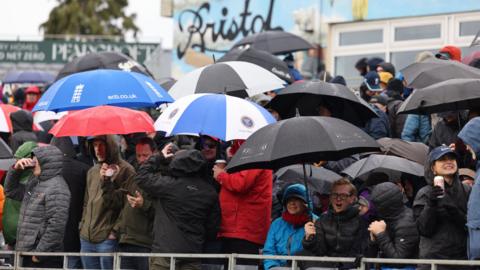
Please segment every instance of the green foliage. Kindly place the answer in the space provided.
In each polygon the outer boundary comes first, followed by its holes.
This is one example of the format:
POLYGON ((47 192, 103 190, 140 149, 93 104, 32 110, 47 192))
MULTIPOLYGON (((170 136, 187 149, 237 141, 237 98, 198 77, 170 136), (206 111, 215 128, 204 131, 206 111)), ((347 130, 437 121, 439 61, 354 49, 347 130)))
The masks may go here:
POLYGON ((58 0, 58 6, 52 9, 50 13, 47 21, 40 25, 40 28, 44 30, 44 35, 90 35, 123 36, 129 31, 133 31, 135 38, 139 30, 135 23, 136 14, 126 15, 124 10, 128 5, 128 0, 58 0))

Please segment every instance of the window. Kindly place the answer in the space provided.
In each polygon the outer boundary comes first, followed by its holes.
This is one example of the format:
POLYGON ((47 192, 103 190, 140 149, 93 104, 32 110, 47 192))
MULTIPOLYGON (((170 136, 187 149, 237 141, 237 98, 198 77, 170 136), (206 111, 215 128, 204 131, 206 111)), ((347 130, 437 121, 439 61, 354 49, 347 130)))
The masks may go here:
MULTIPOLYGON (((417 50, 413 51, 391 52, 390 59, 391 63, 395 66, 397 72, 414 62, 418 53, 422 52, 426 50, 417 50)), ((430 49, 432 50, 427 50, 433 53, 434 54, 438 51, 434 49, 430 49)))
POLYGON ((358 72, 355 67, 356 62, 360 59, 364 57, 368 58, 379 57, 385 60, 385 54, 381 53, 377 53, 375 54, 352 55, 346 56, 339 56, 335 57, 335 75, 343 75, 346 80, 348 86, 353 87, 358 87, 363 81, 363 79, 358 72))
POLYGON ((480 21, 467 21, 463 22, 460 22, 460 28, 459 35, 462 36, 475 36, 480 29, 480 21))
POLYGON ((411 26, 405 27, 395 27, 395 36, 394 40, 397 41, 413 40, 424 39, 432 39, 441 37, 441 24, 434 24, 430 25, 411 26))
POLYGON ((355 45, 364 44, 379 43, 383 42, 383 30, 381 29, 374 29, 376 30, 357 31, 345 32, 341 32, 339 36, 339 45, 342 46, 355 45))

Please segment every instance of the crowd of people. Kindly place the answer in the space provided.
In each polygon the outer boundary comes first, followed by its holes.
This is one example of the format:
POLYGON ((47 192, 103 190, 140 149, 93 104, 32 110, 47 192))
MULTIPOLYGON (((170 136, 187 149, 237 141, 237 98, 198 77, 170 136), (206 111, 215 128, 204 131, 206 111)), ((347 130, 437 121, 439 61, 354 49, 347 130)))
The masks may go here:
MULTIPOLYGON (((12 134, 2 134, 4 140, 9 142, 17 162, 2 176, 5 198, 2 222, 6 249, 19 251, 100 253, 105 252, 162 253, 207 253, 321 256, 333 257, 460 260, 480 258, 480 210, 478 205, 480 198, 479 182, 474 180, 480 148, 480 110, 446 112, 433 115, 397 114, 400 105, 413 90, 406 87, 402 76, 392 64, 377 58, 359 60, 355 66, 364 79, 359 89, 360 96, 371 105, 379 116, 371 119, 361 128, 375 139, 387 137, 428 144, 430 151, 425 165, 425 177, 415 177, 405 174, 396 180, 382 172, 371 173, 366 180, 352 179, 345 175, 333 182, 327 198, 308 192, 302 181, 286 183, 277 182, 274 170, 251 169, 229 174, 224 167, 245 141, 239 140, 225 142, 209 135, 164 137, 161 133, 52 138, 46 131, 34 131, 31 110, 42 92, 33 86, 26 89, 23 109, 10 115, 13 127, 12 134)), ((75 269, 112 269, 113 256, 70 256, 67 267, 75 269)), ((170 258, 122 257, 121 269, 170 269, 170 258)), ((176 259, 175 264, 179 269, 201 269, 227 266, 223 260, 176 259)), ((41 268, 62 267, 62 257, 23 256, 23 266, 41 268)), ((419 54, 417 61, 435 57, 449 61, 460 61, 460 49, 447 45, 435 55, 427 52, 419 54)), ((270 259, 266 260, 238 260, 237 264, 277 270, 290 266, 289 261, 270 259)), ((320 161, 314 164, 339 173, 362 156, 357 154, 339 161, 320 161)), ((354 269, 358 263, 322 262, 301 262, 299 268, 354 269)), ((431 265, 376 265, 382 269, 429 269, 431 265)), ((322 103, 320 107, 310 111, 317 115, 330 115, 328 105, 322 103)), ((440 266, 436 269, 466 269, 466 267, 440 266)), ((345 85, 345 80, 338 76, 331 80, 345 85)), ((278 120, 280 115, 264 104, 278 120)))

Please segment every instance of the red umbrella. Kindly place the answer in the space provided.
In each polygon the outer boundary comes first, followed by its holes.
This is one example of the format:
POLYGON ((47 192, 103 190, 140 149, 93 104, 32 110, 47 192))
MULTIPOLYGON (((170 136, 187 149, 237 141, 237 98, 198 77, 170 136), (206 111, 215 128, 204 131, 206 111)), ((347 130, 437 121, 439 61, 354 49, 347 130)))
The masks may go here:
POLYGON ((19 110, 20 110, 20 108, 12 105, 6 104, 0 104, 0 132, 12 132, 12 124, 10 118, 10 114, 19 110))
POLYGON ((54 125, 50 131, 50 133, 57 137, 68 136, 91 136, 111 134, 127 134, 141 132, 154 132, 153 121, 151 117, 145 112, 120 107, 110 106, 98 106, 82 110, 71 112, 63 117, 54 125))

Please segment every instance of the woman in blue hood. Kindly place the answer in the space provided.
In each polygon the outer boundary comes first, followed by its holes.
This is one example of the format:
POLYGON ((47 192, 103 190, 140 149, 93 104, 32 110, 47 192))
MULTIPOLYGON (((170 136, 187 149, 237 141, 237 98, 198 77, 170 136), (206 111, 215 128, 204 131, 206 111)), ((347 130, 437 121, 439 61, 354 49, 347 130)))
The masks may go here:
MULTIPOLYGON (((302 245, 302 240, 305 233, 304 226, 311 218, 310 211, 311 207, 307 207, 306 192, 305 186, 301 184, 293 184, 286 188, 283 197, 282 202, 284 206, 284 210, 281 217, 274 220, 270 227, 264 247, 263 254, 266 255, 294 255, 303 250, 302 245)), ((270 269, 274 267, 287 267, 287 261, 283 260, 264 260, 264 269, 270 269)), ((319 217, 313 216, 314 220, 319 217)))

